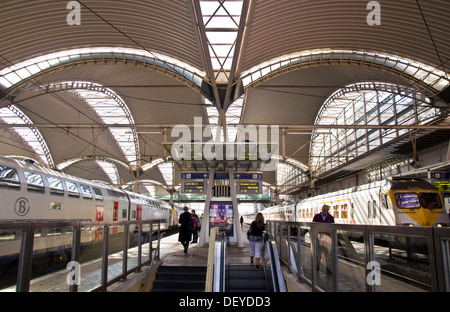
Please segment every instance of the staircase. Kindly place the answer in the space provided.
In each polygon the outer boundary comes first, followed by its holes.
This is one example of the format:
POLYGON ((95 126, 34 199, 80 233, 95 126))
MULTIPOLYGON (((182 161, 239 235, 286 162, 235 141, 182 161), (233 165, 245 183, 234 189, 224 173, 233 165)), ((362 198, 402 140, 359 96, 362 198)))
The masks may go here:
MULTIPOLYGON (((255 265, 239 264, 229 264, 226 273, 226 291, 231 292, 273 292, 273 287, 271 282, 267 283, 265 278, 263 269, 261 267, 257 268, 255 265)), ((267 273, 269 281, 271 281, 271 275, 270 270, 267 273)))
POLYGON ((194 266, 160 266, 157 271, 155 280, 151 292, 204 292, 205 288, 206 272, 206 267, 194 266))

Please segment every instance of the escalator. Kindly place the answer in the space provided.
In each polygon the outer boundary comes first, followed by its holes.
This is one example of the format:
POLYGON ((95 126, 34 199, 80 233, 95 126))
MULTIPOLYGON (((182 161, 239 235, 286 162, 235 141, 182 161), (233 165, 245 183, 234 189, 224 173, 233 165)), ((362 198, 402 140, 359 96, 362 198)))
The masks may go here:
POLYGON ((214 292, 286 292, 286 287, 281 269, 275 242, 271 239, 269 234, 264 233, 264 242, 263 253, 265 260, 261 259, 262 265, 258 268, 251 264, 236 264, 230 263, 226 266, 226 245, 224 235, 221 240, 216 242, 214 266, 214 292))

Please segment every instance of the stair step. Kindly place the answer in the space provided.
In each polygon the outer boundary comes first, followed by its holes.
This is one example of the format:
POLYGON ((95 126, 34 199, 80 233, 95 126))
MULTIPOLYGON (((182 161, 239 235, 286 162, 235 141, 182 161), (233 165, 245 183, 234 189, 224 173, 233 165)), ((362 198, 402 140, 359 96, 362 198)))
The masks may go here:
POLYGON ((158 269, 153 286, 152 292, 184 292, 188 291, 199 292, 204 292, 206 275, 206 267, 190 266, 160 266, 158 269))

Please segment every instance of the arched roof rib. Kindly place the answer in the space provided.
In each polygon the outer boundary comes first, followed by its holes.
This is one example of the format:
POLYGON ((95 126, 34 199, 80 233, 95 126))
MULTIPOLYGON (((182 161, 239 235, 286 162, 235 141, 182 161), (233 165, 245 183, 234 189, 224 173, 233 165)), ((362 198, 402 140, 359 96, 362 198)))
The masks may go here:
POLYGON ((109 64, 118 64, 134 66, 140 66, 144 68, 148 68, 161 73, 178 80, 189 86, 206 96, 209 96, 209 88, 203 78, 205 74, 201 71, 189 65, 170 57, 143 50, 124 48, 100 47, 96 48, 86 48, 63 51, 49 54, 31 59, 5 68, 0 71, 0 86, 5 91, 10 93, 14 89, 29 82, 33 82, 38 76, 80 65, 109 64))
POLYGON ((253 88, 268 80, 284 73, 315 66, 326 66, 331 65, 342 66, 349 65, 367 67, 373 69, 382 70, 408 80, 418 88, 423 89, 435 95, 450 85, 448 73, 425 64, 392 55, 374 52, 370 52, 351 50, 328 50, 322 50, 306 51, 282 56, 262 63, 241 74, 241 79, 246 90, 253 88))
POLYGON ((12 127, 32 149, 47 166, 53 167, 54 165, 53 159, 48 147, 40 131, 36 127, 32 127, 33 123, 28 116, 24 113, 15 105, 12 104, 6 107, 0 108, 0 119, 7 123, 12 125, 16 124, 26 124, 31 126, 28 128, 22 128, 12 127))

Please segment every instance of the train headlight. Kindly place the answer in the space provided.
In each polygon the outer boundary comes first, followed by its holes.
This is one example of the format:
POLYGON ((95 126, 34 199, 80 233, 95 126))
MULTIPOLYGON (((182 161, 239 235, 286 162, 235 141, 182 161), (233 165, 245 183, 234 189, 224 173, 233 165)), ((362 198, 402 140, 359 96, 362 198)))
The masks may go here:
POLYGON ((447 227, 447 224, 444 224, 440 223, 435 226, 439 228, 443 227, 447 227))

